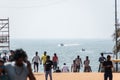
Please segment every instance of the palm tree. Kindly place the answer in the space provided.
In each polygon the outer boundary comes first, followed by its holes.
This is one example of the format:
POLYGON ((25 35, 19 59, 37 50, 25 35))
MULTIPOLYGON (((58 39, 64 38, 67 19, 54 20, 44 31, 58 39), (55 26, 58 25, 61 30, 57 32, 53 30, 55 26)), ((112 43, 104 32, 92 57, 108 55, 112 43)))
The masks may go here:
POLYGON ((120 50, 120 28, 118 27, 116 31, 113 35, 114 41, 117 40, 117 46, 115 43, 113 50, 114 53, 118 53, 120 50))

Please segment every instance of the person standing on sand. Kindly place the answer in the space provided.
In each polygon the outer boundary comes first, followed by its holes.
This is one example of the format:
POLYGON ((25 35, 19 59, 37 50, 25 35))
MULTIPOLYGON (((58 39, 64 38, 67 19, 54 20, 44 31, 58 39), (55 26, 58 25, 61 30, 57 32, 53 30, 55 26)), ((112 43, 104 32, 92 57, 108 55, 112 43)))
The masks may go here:
POLYGON ((33 57, 32 61, 34 64, 34 72, 38 72, 39 68, 39 62, 41 65, 41 61, 39 55, 38 57, 38 52, 36 52, 34 57, 33 57))
POLYGON ((90 61, 88 56, 86 56, 86 60, 84 60, 84 72, 92 72, 91 68, 89 64, 90 64, 90 61))
POLYGON ((107 60, 103 62, 103 67, 105 71, 104 72, 104 80, 108 80, 106 79, 109 78, 109 80, 112 80, 113 77, 112 72, 113 64, 111 60, 111 56, 109 54, 107 57, 107 60))
POLYGON ((82 66, 82 60, 79 55, 78 55, 76 59, 75 60, 77 67, 77 72, 80 72, 80 66, 82 66))
POLYGON ((7 62, 3 65, 5 65, 5 70, 8 76, 8 80, 27 80, 27 78, 30 80, 36 80, 36 79, 32 71, 31 65, 29 61, 26 59, 28 58, 26 52, 22 49, 16 49, 15 52, 14 57, 15 61, 9 62, 7 62))
POLYGON ((106 61, 106 59, 103 54, 104 53, 101 53, 101 57, 99 57, 99 63, 100 61, 98 72, 102 72, 102 66, 104 61, 106 61))
POLYGON ((45 67, 45 80, 48 80, 48 74, 50 78, 50 80, 52 80, 52 71, 53 63, 50 59, 50 56, 47 56, 46 59, 46 61, 44 65, 45 67))
POLYGON ((47 54, 46 56, 47 52, 45 50, 44 53, 41 58, 41 60, 43 64, 44 71, 45 71, 45 67, 44 67, 46 60, 47 54))
POLYGON ((77 66, 75 62, 75 60, 73 60, 73 64, 71 66, 71 72, 77 72, 77 66))
POLYGON ((53 70, 55 71, 57 67, 58 62, 58 58, 56 53, 55 52, 52 60, 53 62, 53 70))

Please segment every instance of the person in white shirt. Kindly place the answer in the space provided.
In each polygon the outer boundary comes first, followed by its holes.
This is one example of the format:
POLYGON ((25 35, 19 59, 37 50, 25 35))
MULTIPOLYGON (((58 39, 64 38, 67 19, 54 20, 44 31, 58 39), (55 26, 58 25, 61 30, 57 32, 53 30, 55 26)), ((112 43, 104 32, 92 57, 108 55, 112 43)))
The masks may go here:
POLYGON ((34 72, 38 72, 39 68, 38 69, 39 65, 39 62, 41 65, 41 61, 39 55, 38 57, 38 52, 34 53, 37 54, 33 57, 32 61, 34 64, 34 72))
POLYGON ((14 59, 15 61, 10 62, 6 62, 5 65, 4 63, 6 74, 7 72, 8 80, 28 80, 26 79, 31 80, 36 80, 36 79, 32 71, 31 65, 29 61, 27 60, 28 58, 27 53, 22 49, 17 49, 15 50, 14 59))
POLYGON ((105 58, 103 53, 101 53, 101 56, 99 58, 99 64, 100 62, 98 72, 104 72, 104 70, 102 66, 103 66, 103 62, 106 61, 106 58, 105 58))
POLYGON ((65 64, 67 63, 64 63, 62 68, 62 72, 69 72, 69 69, 67 65, 65 64))

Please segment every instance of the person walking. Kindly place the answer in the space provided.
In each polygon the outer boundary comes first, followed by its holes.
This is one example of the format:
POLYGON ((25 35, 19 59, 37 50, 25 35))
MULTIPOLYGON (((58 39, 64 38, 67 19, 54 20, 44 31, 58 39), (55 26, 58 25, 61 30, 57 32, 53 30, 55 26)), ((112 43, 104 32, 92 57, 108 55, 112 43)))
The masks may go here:
POLYGON ((38 57, 38 52, 36 52, 34 57, 33 57, 32 61, 34 65, 34 72, 38 72, 39 68, 39 62, 41 65, 41 61, 39 55, 38 57))
POLYGON ((101 55, 99 58, 99 67, 98 72, 103 72, 102 66, 104 61, 106 61, 106 59, 103 54, 102 52, 101 55))
POLYGON ((104 61, 103 63, 103 67, 105 71, 104 72, 104 80, 108 80, 106 79, 109 78, 109 80, 112 80, 113 77, 112 72, 113 64, 111 60, 111 56, 109 54, 107 57, 107 61, 104 61))
POLYGON ((49 74, 50 80, 52 80, 52 71, 53 63, 51 59, 50 61, 50 56, 47 56, 46 59, 46 61, 44 65, 45 67, 45 80, 48 80, 48 76, 49 74))
POLYGON ((53 70, 55 71, 57 67, 58 61, 58 57, 56 53, 55 52, 52 60, 53 62, 53 70))
POLYGON ((41 58, 41 60, 43 64, 44 72, 45 70, 45 66, 44 66, 46 61, 47 53, 45 50, 44 53, 41 58))

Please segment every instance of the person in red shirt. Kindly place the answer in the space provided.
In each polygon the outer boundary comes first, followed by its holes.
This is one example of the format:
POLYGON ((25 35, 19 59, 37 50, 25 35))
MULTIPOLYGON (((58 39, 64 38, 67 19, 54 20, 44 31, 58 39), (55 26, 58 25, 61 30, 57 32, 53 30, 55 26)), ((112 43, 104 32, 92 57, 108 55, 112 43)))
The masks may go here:
POLYGON ((53 70, 56 70, 57 69, 58 59, 57 54, 55 52, 52 60, 53 62, 53 70))

